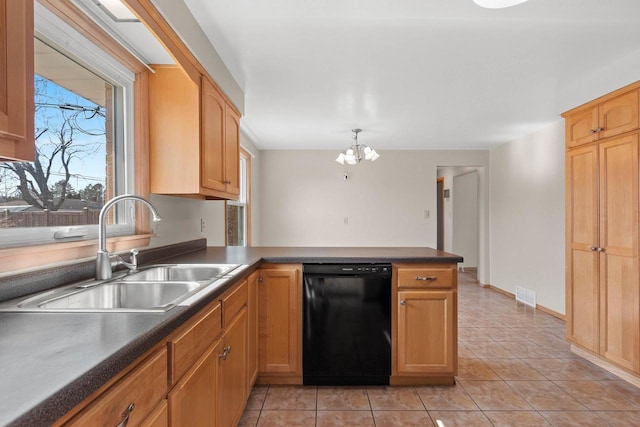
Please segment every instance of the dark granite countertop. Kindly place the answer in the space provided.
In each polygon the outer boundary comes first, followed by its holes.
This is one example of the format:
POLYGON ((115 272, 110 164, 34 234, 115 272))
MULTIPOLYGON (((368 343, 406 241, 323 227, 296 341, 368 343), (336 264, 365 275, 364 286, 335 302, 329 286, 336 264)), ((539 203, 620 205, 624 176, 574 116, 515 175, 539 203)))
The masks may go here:
MULTIPOLYGON (((411 263, 461 262, 461 257, 429 248, 356 248, 209 247, 184 254, 161 258, 161 263, 223 263, 246 264, 251 266, 241 274, 220 288, 189 307, 177 307, 164 313, 0 313, 0 397, 0 425, 46 426, 57 420, 160 341, 220 294, 254 270, 259 262, 280 263, 346 263, 403 262, 411 263)), ((16 284, 29 282, 29 274, 21 277, 0 279, 0 288, 6 285, 15 294, 16 284)), ((49 272, 47 277, 39 273, 31 275, 52 282, 56 272, 49 272)))

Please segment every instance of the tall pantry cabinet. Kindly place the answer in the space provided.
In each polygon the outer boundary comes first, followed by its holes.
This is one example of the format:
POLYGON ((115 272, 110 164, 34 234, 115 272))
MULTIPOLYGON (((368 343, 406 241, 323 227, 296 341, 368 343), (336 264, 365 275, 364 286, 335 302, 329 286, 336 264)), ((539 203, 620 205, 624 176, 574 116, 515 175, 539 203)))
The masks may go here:
POLYGON ((640 82, 595 100, 563 114, 566 129, 566 337, 576 345, 632 373, 640 374, 640 343, 639 202, 639 94, 640 82))

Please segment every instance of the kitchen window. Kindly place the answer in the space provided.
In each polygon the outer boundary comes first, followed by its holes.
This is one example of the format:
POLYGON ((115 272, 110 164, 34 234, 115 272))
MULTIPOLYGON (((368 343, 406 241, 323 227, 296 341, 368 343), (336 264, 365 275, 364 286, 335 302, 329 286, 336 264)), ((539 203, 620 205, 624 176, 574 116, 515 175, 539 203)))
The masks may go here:
MULTIPOLYGON (((0 163, 0 273, 94 255, 98 213, 104 202, 118 194, 135 193, 146 196, 149 183, 134 183, 134 156, 141 148, 134 146, 134 108, 139 105, 145 86, 139 84, 140 69, 147 71, 143 64, 123 61, 122 48, 106 33, 98 34, 91 29, 91 41, 85 36, 88 23, 80 14, 67 13, 74 5, 65 3, 45 4, 35 1, 35 130, 37 161, 30 163, 0 163), (80 22, 72 21, 67 16, 74 16, 80 22)), ((108 236, 135 235, 134 206, 123 204, 109 213, 108 236)), ((114 239, 116 251, 148 244, 148 235, 114 239)), ((148 165, 140 163, 136 167, 136 176, 144 176, 148 165)))
POLYGON ((250 225, 250 154, 241 148, 239 176, 240 174, 240 192, 238 201, 227 201, 226 210, 227 236, 226 235, 227 246, 250 246, 250 233, 249 229, 250 225))

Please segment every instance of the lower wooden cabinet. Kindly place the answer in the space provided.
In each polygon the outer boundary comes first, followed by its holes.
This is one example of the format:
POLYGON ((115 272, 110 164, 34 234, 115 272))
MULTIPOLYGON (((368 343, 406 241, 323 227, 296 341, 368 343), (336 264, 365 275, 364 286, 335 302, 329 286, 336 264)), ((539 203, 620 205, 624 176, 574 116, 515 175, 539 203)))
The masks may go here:
POLYGON ((264 265, 259 269, 258 286, 259 313, 258 320, 259 342, 259 375, 258 382, 264 381, 269 382, 269 377, 289 377, 290 381, 283 380, 282 383, 302 383, 302 270, 300 265, 277 264, 279 265, 264 265))
POLYGON ((392 369, 391 384, 453 384, 457 369, 457 264, 393 264, 392 302, 392 369))
POLYGON ((222 340, 219 340, 208 348, 170 392, 168 398, 171 426, 216 426, 216 415, 218 404, 218 389, 217 385, 218 369, 218 360, 222 352, 222 340))

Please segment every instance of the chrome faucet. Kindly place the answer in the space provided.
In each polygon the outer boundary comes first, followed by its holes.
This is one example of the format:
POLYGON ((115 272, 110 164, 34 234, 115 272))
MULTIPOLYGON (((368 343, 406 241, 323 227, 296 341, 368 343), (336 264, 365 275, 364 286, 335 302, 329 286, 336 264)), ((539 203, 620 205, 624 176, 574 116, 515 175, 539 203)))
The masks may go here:
POLYGON ((126 262, 118 255, 111 256, 106 248, 106 229, 105 218, 108 211, 115 204, 123 200, 133 200, 141 202, 147 206, 152 213, 154 222, 160 221, 161 219, 153 205, 148 201, 141 197, 133 195, 122 195, 113 198, 102 207, 99 216, 99 228, 98 241, 99 246, 96 259, 96 280, 106 280, 112 278, 112 268, 122 264, 133 270, 137 269, 137 256, 138 252, 135 248, 131 252, 130 262, 126 262))

